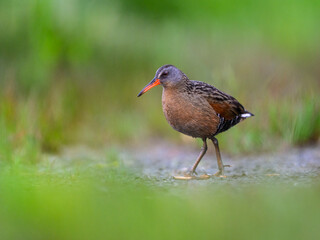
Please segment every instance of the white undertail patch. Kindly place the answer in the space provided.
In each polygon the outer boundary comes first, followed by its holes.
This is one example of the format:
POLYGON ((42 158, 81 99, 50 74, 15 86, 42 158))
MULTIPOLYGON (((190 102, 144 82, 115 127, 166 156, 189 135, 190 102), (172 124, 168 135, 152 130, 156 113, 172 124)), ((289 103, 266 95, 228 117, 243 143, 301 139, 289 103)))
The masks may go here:
POLYGON ((245 114, 241 114, 242 119, 243 118, 247 118, 253 116, 251 113, 243 113, 245 114))

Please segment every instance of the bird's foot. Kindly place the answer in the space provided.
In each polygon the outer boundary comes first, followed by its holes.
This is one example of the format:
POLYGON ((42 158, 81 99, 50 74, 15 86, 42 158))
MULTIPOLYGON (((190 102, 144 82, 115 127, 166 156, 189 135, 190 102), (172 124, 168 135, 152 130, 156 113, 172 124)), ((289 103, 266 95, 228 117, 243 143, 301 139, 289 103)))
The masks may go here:
POLYGON ((217 177, 225 178, 228 176, 224 175, 224 171, 223 170, 219 170, 218 172, 212 175, 212 176, 217 177))
POLYGON ((193 171, 183 174, 185 175, 179 176, 174 176, 172 177, 176 180, 202 180, 209 179, 210 177, 210 175, 204 174, 198 176, 196 172, 191 172, 193 171))
POLYGON ((211 176, 225 178, 228 176, 224 175, 224 168, 227 167, 231 167, 231 165, 223 165, 223 168, 221 169, 216 173, 211 176))

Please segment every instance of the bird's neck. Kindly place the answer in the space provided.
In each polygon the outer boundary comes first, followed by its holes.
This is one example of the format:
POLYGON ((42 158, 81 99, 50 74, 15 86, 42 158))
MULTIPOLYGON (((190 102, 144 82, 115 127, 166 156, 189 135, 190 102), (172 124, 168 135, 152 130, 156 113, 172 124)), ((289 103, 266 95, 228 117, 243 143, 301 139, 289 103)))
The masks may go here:
POLYGON ((176 93, 176 94, 185 92, 187 89, 190 81, 185 75, 185 78, 183 78, 177 82, 169 84, 163 85, 163 90, 165 93, 165 91, 172 94, 176 93))
POLYGON ((175 103, 175 102, 183 100, 183 99, 188 98, 188 84, 184 83, 182 85, 182 83, 177 86, 171 86, 163 87, 162 98, 162 104, 165 105, 171 105, 171 103, 175 103))

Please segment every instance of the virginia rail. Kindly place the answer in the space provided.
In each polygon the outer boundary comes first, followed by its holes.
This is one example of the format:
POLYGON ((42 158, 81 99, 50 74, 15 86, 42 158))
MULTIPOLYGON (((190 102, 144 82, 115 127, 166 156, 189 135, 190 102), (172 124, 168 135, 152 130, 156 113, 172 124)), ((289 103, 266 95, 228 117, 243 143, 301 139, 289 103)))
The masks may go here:
POLYGON ((216 155, 219 171, 214 176, 224 177, 224 168, 230 165, 223 165, 219 148, 218 141, 215 136, 225 131, 247 118, 254 115, 249 112, 233 97, 204 82, 191 80, 179 69, 172 65, 164 65, 157 70, 155 76, 152 81, 143 88, 138 97, 157 85, 163 85, 162 102, 163 112, 168 122, 172 128, 182 133, 195 138, 201 138, 203 142, 202 149, 190 173, 183 176, 173 177, 176 179, 202 179, 209 178, 209 175, 202 175, 198 178, 195 171, 199 163, 207 150, 207 139, 211 139, 215 147, 216 155))

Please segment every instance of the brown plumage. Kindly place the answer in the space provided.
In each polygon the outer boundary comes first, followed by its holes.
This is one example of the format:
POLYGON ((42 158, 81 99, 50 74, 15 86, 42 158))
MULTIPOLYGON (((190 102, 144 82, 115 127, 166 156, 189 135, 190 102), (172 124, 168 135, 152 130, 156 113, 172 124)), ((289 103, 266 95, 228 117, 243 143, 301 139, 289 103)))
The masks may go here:
POLYGON ((222 163, 217 139, 214 137, 218 134, 227 130, 241 121, 253 115, 249 112, 233 97, 204 82, 189 80, 187 76, 179 69, 172 65, 164 65, 157 70, 155 77, 138 95, 138 97, 153 87, 160 84, 163 86, 162 101, 163 111, 168 122, 174 129, 184 134, 197 138, 203 139, 203 147, 201 152, 189 175, 177 179, 191 179, 195 178, 195 172, 196 168, 207 149, 206 141, 208 138, 212 140, 215 146, 219 170, 216 176, 223 176, 224 165, 222 163))

